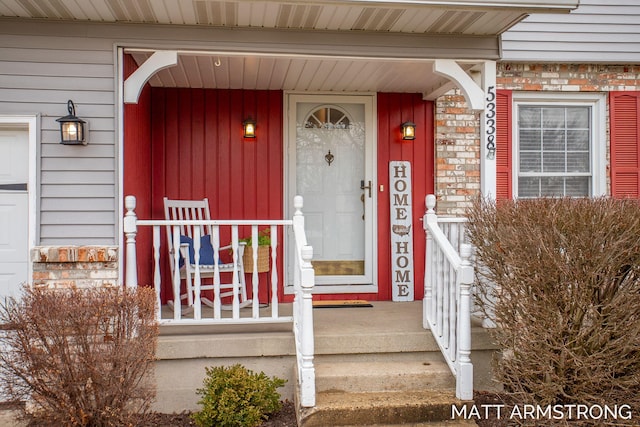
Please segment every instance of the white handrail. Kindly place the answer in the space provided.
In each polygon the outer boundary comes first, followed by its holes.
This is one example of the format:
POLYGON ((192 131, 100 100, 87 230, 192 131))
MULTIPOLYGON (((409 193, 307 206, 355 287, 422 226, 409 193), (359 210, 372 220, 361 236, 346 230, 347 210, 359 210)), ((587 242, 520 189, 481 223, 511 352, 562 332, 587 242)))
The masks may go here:
MULTIPOLYGON (((156 293, 157 314, 159 323, 167 325, 210 325, 236 323, 269 323, 292 322, 295 342, 298 379, 301 406, 315 407, 315 381, 312 291, 315 283, 315 274, 311 262, 313 250, 307 243, 302 212, 303 200, 299 195, 294 198, 295 211, 292 220, 139 220, 135 214, 136 200, 134 196, 126 196, 125 201, 124 233, 126 237, 125 282, 127 287, 138 287, 136 241, 138 226, 152 228, 152 238, 153 282, 156 293), (202 315, 200 300, 201 294, 199 226, 210 226, 213 231, 212 242, 215 260, 219 259, 219 227, 231 227, 231 249, 235 267, 241 252, 238 237, 238 226, 251 226, 252 245, 245 247, 252 253, 253 271, 250 291, 252 300, 251 317, 241 317, 238 302, 239 271, 233 269, 232 317, 222 317, 220 301, 220 281, 218 264, 214 262, 214 309, 209 318, 202 315), (162 281, 160 265, 161 241, 161 228, 169 226, 174 232, 173 242, 180 242, 179 225, 191 225, 194 230, 194 251, 195 273, 194 282, 193 311, 186 314, 179 308, 175 310, 172 318, 163 318, 161 311, 161 295, 162 281), (295 296, 292 316, 282 316, 279 311, 278 291, 279 277, 277 268, 278 228, 292 227, 294 237, 294 290, 295 296), (257 262, 258 250, 257 244, 258 226, 269 226, 271 241, 270 251, 271 255, 270 276, 271 316, 261 316, 259 311, 257 262)), ((174 307, 181 307, 180 290, 174 288, 174 307)), ((180 285, 180 272, 176 269, 173 284, 180 285)), ((180 254, 173 250, 174 265, 178 265, 180 254)))
POLYGON ((425 200, 427 210, 423 218, 423 224, 426 234, 426 243, 423 312, 423 327, 431 329, 443 355, 456 379, 456 397, 462 400, 473 400, 473 366, 470 359, 471 349, 471 302, 470 291, 474 276, 474 270, 470 260, 472 249, 470 245, 462 242, 457 234, 455 243, 459 248, 460 253, 441 229, 435 210, 436 199, 434 195, 428 195, 425 200))

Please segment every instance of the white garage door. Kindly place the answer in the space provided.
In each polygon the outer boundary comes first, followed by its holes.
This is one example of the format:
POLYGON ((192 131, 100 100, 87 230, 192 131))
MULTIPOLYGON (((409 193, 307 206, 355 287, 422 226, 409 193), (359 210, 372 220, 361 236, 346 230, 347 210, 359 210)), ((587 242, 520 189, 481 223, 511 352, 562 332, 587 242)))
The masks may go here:
POLYGON ((18 295, 21 284, 28 280, 29 240, 28 228, 29 208, 28 186, 29 156, 28 130, 23 128, 12 128, 0 127, 0 300, 12 296, 18 295))

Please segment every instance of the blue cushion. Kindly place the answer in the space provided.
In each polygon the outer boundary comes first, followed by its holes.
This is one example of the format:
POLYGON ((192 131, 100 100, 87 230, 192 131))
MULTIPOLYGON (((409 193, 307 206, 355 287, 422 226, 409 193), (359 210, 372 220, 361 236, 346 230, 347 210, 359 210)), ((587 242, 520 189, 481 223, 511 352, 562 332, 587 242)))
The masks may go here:
MULTIPOLYGON (((210 235, 203 235, 200 239, 200 259, 199 261, 200 265, 214 265, 214 251, 210 239, 210 235)), ((193 243, 193 239, 187 236, 181 235, 180 238, 180 244, 189 244, 189 256, 191 264, 195 264, 195 252, 193 243)), ((180 255, 179 264, 181 268, 184 264, 184 260, 181 253, 180 255)), ((220 259, 219 264, 223 263, 220 259)))

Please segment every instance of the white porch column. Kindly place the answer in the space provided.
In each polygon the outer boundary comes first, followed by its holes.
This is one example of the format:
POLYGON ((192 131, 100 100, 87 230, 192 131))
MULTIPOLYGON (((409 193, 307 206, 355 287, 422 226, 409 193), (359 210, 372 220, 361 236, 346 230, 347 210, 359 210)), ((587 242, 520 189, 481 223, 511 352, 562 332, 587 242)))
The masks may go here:
POLYGON ((474 71, 479 71, 477 76, 471 77, 455 60, 436 59, 433 65, 433 71, 454 81, 463 93, 470 109, 476 112, 480 112, 480 158, 481 192, 485 197, 495 199, 496 193, 496 148, 495 144, 496 134, 496 61, 481 61, 478 68, 474 67, 474 71))

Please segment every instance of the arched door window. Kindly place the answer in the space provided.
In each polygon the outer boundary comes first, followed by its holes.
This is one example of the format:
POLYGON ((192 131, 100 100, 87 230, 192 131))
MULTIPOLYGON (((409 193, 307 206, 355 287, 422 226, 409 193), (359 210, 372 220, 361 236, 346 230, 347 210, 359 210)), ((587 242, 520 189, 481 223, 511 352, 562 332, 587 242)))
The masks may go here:
POLYGON ((305 128, 339 129, 350 129, 351 121, 346 112, 332 105, 326 105, 318 108, 307 116, 305 120, 305 128))

